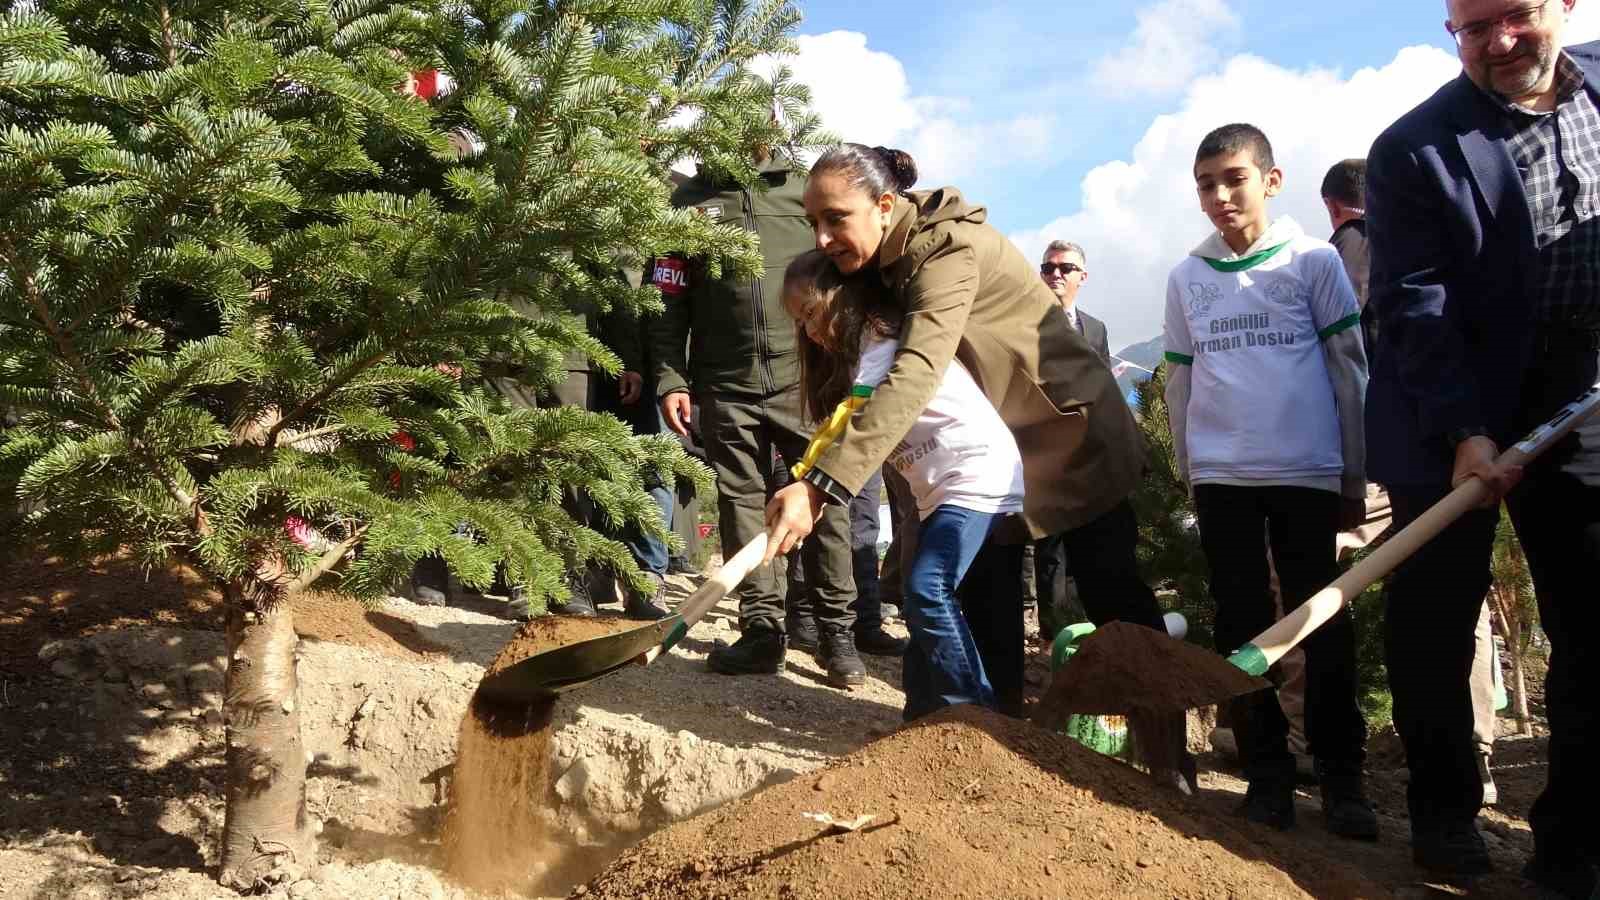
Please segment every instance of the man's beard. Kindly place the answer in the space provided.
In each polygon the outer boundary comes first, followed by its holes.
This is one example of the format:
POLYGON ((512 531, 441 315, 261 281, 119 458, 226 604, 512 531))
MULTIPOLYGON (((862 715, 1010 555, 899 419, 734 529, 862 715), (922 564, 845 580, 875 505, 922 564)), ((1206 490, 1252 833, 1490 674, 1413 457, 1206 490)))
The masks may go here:
POLYGON ((1491 66, 1486 62, 1482 64, 1492 91, 1504 98, 1509 100, 1525 96, 1534 90, 1553 68, 1558 53, 1554 40, 1546 38, 1531 39, 1523 38, 1526 43, 1512 59, 1532 64, 1517 72, 1498 66, 1491 66))

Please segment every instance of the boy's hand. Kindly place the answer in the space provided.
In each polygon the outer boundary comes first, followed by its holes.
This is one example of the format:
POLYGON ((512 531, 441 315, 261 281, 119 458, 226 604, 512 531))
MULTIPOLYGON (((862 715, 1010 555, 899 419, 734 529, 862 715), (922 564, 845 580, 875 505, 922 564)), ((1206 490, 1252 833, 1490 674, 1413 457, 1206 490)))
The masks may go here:
POLYGON ((1452 488, 1458 487, 1471 478, 1478 478, 1488 490, 1489 494, 1479 508, 1491 508, 1497 506, 1522 478, 1524 468, 1513 465, 1500 465, 1496 461, 1500 451, 1494 441, 1486 436, 1472 436, 1457 445, 1452 480, 1452 488))
POLYGON ((1342 497, 1341 501, 1339 531, 1351 531, 1357 529, 1366 521, 1366 503, 1365 498, 1356 498, 1342 497))

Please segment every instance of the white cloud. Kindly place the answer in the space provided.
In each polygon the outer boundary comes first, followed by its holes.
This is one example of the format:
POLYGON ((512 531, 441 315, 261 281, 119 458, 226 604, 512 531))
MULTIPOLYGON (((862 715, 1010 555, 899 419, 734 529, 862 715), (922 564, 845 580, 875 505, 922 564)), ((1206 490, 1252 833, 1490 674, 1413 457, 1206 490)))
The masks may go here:
POLYGON ((901 61, 891 54, 870 48, 866 34, 850 31, 835 31, 817 35, 798 36, 799 54, 784 60, 797 80, 811 87, 814 108, 827 128, 845 141, 897 147, 910 153, 918 163, 921 186, 950 184, 980 169, 1042 160, 1050 152, 1057 123, 1053 117, 1032 115, 998 119, 987 118, 965 100, 914 94, 901 61))
POLYGON ((1579 0, 1569 17, 1564 37, 1567 45, 1600 40, 1600 0, 1579 0))
POLYGON ((1162 0, 1137 12, 1135 28, 1126 46, 1100 60, 1095 69, 1095 79, 1104 89, 1151 94, 1165 94, 1180 90, 1201 72, 1211 69, 1221 58, 1218 41, 1233 35, 1240 21, 1224 0, 1162 0))
POLYGON ((1195 147, 1210 129, 1241 119, 1261 127, 1272 141, 1277 162, 1286 174, 1285 192, 1273 202, 1273 215, 1291 215, 1311 234, 1323 234, 1328 228, 1318 191, 1326 169, 1339 159, 1365 156, 1377 133, 1460 71, 1455 57, 1434 47, 1414 47, 1401 50, 1392 62, 1379 69, 1363 69, 1346 78, 1327 70, 1289 70, 1250 56, 1233 57, 1218 73, 1196 79, 1176 112, 1156 117, 1127 159, 1109 162, 1092 169, 1082 183, 1082 208, 1075 213, 1011 237, 1030 259, 1037 259, 1050 239, 1066 239, 1085 246, 1091 275, 1080 297, 1085 309, 1107 322, 1114 349, 1160 334, 1167 272, 1208 233, 1209 225, 1199 211, 1191 174, 1195 147))

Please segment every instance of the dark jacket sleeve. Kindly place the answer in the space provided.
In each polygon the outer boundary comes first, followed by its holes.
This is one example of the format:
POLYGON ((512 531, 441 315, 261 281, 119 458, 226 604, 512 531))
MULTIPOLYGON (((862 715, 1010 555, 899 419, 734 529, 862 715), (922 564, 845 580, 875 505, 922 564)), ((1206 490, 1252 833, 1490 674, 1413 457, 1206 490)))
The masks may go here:
MULTIPOLYGON (((658 396, 689 389, 689 379, 687 353, 692 307, 692 296, 690 292, 673 293, 663 290, 662 297, 665 309, 650 322, 647 338, 650 358, 654 360, 656 391, 658 396)), ((647 278, 654 268, 652 264, 646 268, 647 278)))
POLYGON ((1454 248, 1443 224, 1452 218, 1443 189, 1420 164, 1415 150, 1389 131, 1376 142, 1368 158, 1367 218, 1370 259, 1369 297, 1379 314, 1386 357, 1391 358, 1401 392, 1417 412, 1421 440, 1442 440, 1458 429, 1487 426, 1477 375, 1469 361, 1462 323, 1462 302, 1452 298, 1449 283, 1454 248))
POLYGON ((1093 320, 1096 331, 1093 343, 1094 348, 1101 358, 1109 364, 1110 358, 1107 329, 1101 320, 1093 320))

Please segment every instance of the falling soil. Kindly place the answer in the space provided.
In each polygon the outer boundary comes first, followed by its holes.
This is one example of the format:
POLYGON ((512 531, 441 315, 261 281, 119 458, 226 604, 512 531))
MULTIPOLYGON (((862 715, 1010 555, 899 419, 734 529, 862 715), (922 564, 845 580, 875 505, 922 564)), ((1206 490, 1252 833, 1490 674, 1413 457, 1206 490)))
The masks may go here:
POLYGON ((1056 674, 1041 702, 1036 720, 1045 722, 1064 714, 1114 715, 1132 712, 1175 711, 1206 706, 1269 687, 1270 683, 1232 666, 1217 654, 1137 625, 1115 622, 1097 629, 1080 643, 1078 650, 1056 674))
MULTIPOLYGON (((476 695, 462 719, 442 841, 447 874, 466 886, 481 891, 534 892, 544 874, 559 862, 549 838, 545 807, 549 786, 549 737, 555 697, 526 705, 492 701, 476 695)), ((545 616, 526 624, 487 668, 491 675, 533 654, 562 645, 638 626, 638 622, 613 618, 587 619, 545 616)))
POLYGON ((1241 824, 1071 740, 978 707, 960 706, 939 713, 837 761, 834 765, 656 833, 626 853, 582 891, 589 897, 622 900, 735 897, 890 899, 894 898, 1219 897, 1378 897, 1387 893, 1343 862, 1291 847, 1282 855, 1269 851, 1241 824), (833 834, 806 813, 828 813, 837 821, 868 815, 876 817, 855 833, 833 834))

